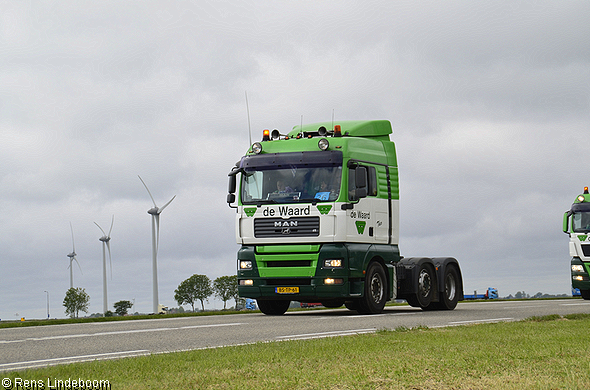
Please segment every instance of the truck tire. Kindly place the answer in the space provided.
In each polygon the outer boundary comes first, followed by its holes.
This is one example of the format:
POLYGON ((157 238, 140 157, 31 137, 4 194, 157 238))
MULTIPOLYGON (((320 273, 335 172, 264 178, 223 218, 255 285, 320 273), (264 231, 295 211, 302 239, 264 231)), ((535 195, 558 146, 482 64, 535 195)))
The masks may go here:
POLYGON ((369 264, 366 274, 365 283, 364 294, 363 298, 359 301, 359 307, 357 311, 362 314, 376 314, 382 312, 387 299, 387 279, 386 274, 381 264, 374 262, 369 264))
POLYGON ((427 263, 422 263, 419 267, 416 278, 414 282, 416 284, 417 292, 406 297, 407 303, 414 307, 419 307, 423 309, 428 310, 432 302, 433 297, 435 293, 436 283, 436 277, 432 266, 427 263))
POLYGON ((580 290, 581 295, 584 300, 590 300, 590 290, 580 290))
POLYGON ((261 312, 267 315, 281 315, 285 313, 288 309, 291 301, 275 300, 257 300, 257 305, 261 312))
POLYGON ((438 302, 431 302, 429 306, 422 308, 425 310, 453 310, 457 305, 459 297, 459 290, 460 286, 459 277, 456 267, 449 266, 445 269, 443 277, 444 289, 441 294, 440 301, 438 302))

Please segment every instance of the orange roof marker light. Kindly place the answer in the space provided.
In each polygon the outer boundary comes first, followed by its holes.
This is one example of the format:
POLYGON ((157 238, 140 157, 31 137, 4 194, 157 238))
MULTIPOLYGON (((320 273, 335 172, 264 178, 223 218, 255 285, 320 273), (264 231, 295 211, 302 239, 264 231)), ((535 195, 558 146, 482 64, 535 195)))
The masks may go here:
POLYGON ((263 136, 262 141, 270 141, 270 131, 268 129, 264 129, 266 130, 263 130, 263 136))
POLYGON ((584 194, 589 194, 589 192, 588 187, 584 187, 584 194))
POLYGON ((342 135, 341 130, 341 126, 339 125, 335 125, 334 128, 334 137, 341 137, 342 135))

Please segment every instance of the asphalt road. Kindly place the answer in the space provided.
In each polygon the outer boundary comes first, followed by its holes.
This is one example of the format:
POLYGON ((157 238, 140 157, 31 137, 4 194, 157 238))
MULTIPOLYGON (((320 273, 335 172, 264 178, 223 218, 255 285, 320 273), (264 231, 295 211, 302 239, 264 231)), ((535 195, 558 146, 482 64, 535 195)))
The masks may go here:
POLYGON ((387 307, 383 313, 378 315, 359 315, 344 309, 289 312, 282 316, 267 316, 257 313, 229 315, 156 319, 0 329, 0 371, 5 371, 100 359, 107 359, 253 343, 261 341, 276 341, 327 337, 374 332, 381 329, 394 329, 402 326, 409 327, 423 326, 440 327, 479 323, 521 320, 528 317, 555 314, 590 313, 590 302, 577 299, 558 300, 504 301, 488 302, 461 302, 455 310, 427 312, 406 306, 387 307))

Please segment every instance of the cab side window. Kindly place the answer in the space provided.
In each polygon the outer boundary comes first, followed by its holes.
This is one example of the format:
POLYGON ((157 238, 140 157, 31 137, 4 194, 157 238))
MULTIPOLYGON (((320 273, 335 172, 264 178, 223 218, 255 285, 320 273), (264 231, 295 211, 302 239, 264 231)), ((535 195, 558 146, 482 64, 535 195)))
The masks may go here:
POLYGON ((367 166, 368 181, 367 184, 368 184, 367 193, 368 196, 377 196, 377 181, 376 168, 373 166, 367 166))

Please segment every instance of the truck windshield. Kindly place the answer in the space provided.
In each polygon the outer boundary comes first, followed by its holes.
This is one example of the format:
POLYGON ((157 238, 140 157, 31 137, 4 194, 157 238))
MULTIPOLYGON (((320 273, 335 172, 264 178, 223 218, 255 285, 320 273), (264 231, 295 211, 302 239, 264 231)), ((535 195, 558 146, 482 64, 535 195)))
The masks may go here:
POLYGON ((572 223, 573 231, 577 233, 586 233, 590 232, 590 212, 576 212, 573 214, 572 223))
POLYGON ((283 153, 243 157, 241 164, 243 172, 241 200, 245 204, 272 203, 283 203, 335 201, 339 197, 342 172, 342 152, 299 152, 297 153, 283 153))

